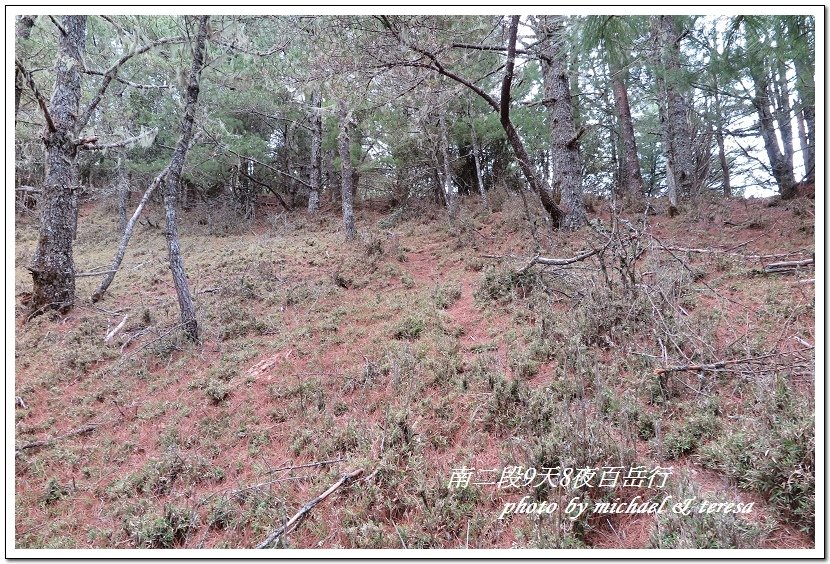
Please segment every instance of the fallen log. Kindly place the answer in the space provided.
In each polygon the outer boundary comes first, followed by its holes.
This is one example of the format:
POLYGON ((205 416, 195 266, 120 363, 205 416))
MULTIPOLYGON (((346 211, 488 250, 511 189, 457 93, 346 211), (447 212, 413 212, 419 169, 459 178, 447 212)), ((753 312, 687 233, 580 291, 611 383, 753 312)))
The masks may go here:
POLYGON ((793 272, 800 269, 802 267, 814 264, 814 259, 812 258, 794 261, 787 261, 768 264, 764 268, 764 273, 784 273, 793 272))

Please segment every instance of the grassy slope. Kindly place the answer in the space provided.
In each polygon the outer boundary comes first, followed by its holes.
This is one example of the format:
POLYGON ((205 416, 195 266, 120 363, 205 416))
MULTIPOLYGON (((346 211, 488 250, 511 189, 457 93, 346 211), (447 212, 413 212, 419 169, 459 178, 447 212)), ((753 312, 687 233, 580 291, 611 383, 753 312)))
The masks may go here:
MULTIPOLYGON (((30 283, 25 268, 37 236, 32 218, 19 218, 16 233, 17 268, 16 393, 27 405, 16 409, 16 445, 64 435, 92 422, 94 430, 21 451, 16 464, 16 542, 18 547, 251 547, 349 469, 363 468, 369 478, 346 488, 315 508, 287 542, 294 547, 757 547, 812 546, 813 400, 812 353, 771 358, 718 373, 679 372, 661 381, 654 373, 664 353, 669 364, 741 358, 798 349, 814 341, 813 285, 796 283, 814 274, 766 276, 754 274, 760 262, 731 255, 658 251, 655 241, 641 236, 639 258, 632 265, 635 285, 628 288, 609 257, 607 281, 593 259, 564 271, 514 275, 527 259, 492 259, 481 255, 533 256, 532 240, 518 202, 486 214, 469 201, 458 224, 449 227, 440 211, 428 210, 392 224, 387 216, 365 210, 360 213, 361 242, 344 245, 334 211, 312 221, 301 213, 276 216, 245 227, 216 209, 189 213, 182 246, 200 318, 203 344, 184 343, 175 331, 177 316, 162 232, 140 226, 116 280, 99 308, 82 301, 66 318, 41 317, 25 323, 21 301, 30 283), (757 503, 752 516, 618 517, 560 521, 557 517, 496 519, 504 503, 534 492, 529 489, 447 488, 451 469, 560 466, 674 466, 667 492, 628 489, 536 492, 547 500, 649 497, 665 494, 757 503), (125 329, 108 345, 103 338, 127 314, 125 329), (277 468, 335 459, 343 462, 286 471, 277 468)), ((667 246, 732 249, 752 255, 813 250, 813 202, 802 200, 772 208, 759 201, 712 204, 694 217, 648 217, 648 230, 667 246)), ((75 257, 79 272, 108 264, 117 241, 112 213, 87 205, 80 221, 75 257)), ((554 256, 571 256, 600 237, 587 228, 577 234, 540 233, 554 256)), ((79 278, 79 296, 89 296, 98 278, 79 278)), ((612 251, 637 253, 630 237, 612 251)), ((600 204, 594 215, 610 220, 600 204)))

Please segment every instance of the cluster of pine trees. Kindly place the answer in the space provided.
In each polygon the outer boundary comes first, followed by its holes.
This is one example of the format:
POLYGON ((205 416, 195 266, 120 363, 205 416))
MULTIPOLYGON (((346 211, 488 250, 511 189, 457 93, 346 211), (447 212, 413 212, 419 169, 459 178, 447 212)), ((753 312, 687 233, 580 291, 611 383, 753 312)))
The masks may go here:
POLYGON ((15 64, 16 166, 19 193, 35 194, 41 222, 37 250, 31 261, 33 314, 71 309, 76 299, 72 246, 82 191, 117 198, 122 243, 93 300, 101 299, 117 271, 135 223, 147 201, 160 194, 165 210, 169 258, 185 331, 196 340, 198 330, 178 240, 178 219, 188 199, 225 200, 243 220, 256 217, 258 194, 273 196, 286 209, 304 209, 313 216, 327 200, 342 206, 345 237, 355 238, 354 198, 384 197, 399 207, 416 198, 435 198, 454 218, 460 196, 477 193, 485 204, 494 190, 526 191, 546 212, 554 228, 577 230, 586 222, 585 194, 601 195, 635 208, 650 198, 667 195, 669 214, 698 204, 703 198, 740 195, 748 189, 772 187, 784 198, 794 197, 799 183, 815 182, 815 18, 811 16, 431 16, 39 16, 17 16, 15 64), (131 190, 143 194, 134 213, 128 211, 131 190))

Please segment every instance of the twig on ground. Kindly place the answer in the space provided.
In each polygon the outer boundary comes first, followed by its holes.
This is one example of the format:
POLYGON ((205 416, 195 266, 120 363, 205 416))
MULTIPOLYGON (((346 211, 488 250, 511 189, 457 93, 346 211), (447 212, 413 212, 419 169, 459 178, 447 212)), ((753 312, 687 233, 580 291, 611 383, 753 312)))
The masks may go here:
MULTIPOLYGON (((532 257, 525 266, 518 270, 519 273, 526 273, 534 264, 541 264, 547 266, 564 266, 584 260, 600 252, 600 249, 590 249, 568 258, 556 258, 544 257, 539 253, 532 257)), ((510 258, 512 259, 521 258, 510 255, 498 255, 482 254, 482 258, 501 259, 510 258)))
POLYGON ((349 483, 358 476, 363 473, 363 469, 359 469, 343 475, 339 480, 320 495, 306 503, 302 507, 286 524, 270 533, 256 548, 261 549, 267 548, 295 529, 297 525, 301 522, 312 509, 339 488, 349 483))
POLYGON ((347 459, 339 458, 337 459, 319 461, 293 466, 286 466, 271 470, 267 472, 269 474, 282 471, 297 469, 314 467, 328 465, 343 462, 347 459))

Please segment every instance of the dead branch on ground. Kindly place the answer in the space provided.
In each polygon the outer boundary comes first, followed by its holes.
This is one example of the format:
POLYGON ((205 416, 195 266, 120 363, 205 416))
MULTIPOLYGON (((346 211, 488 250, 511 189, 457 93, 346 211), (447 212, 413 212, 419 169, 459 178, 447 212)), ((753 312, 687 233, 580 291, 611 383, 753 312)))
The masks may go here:
POLYGON ((705 364, 690 364, 666 367, 655 370, 655 374, 660 375, 668 374, 673 372, 694 371, 716 371, 732 365, 757 362, 765 359, 801 353, 815 349, 811 346, 795 351, 788 351, 738 359, 718 361, 713 363, 705 364))
POLYGON ((24 444, 15 449, 15 454, 16 456, 24 450, 47 446, 57 441, 79 435, 90 433, 98 427, 104 422, 88 424, 73 430, 65 434, 53 437, 43 440, 35 441, 24 444))
POLYGON ((269 534, 267 538, 255 547, 258 549, 266 548, 280 540, 285 535, 293 531, 296 527, 314 507, 324 500, 335 491, 341 487, 348 484, 358 476, 363 473, 363 469, 359 469, 343 475, 339 480, 320 495, 306 503, 302 507, 286 524, 269 534))
POLYGON ((812 258, 794 261, 786 261, 768 264, 764 268, 763 272, 768 274, 781 273, 791 273, 800 270, 802 267, 814 264, 814 259, 812 258))

